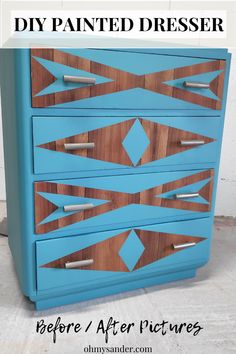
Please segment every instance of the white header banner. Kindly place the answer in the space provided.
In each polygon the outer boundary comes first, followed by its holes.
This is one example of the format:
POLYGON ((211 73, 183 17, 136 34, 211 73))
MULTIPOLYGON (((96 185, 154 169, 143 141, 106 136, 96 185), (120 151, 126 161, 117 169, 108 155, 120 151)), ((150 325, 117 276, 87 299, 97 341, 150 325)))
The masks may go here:
POLYGON ((96 10, 92 11, 18 11, 11 11, 11 35, 32 34, 37 33, 37 36, 47 33, 52 34, 64 34, 68 33, 125 38, 152 39, 162 39, 179 38, 183 39, 190 38, 226 38, 227 34, 227 11, 200 11, 196 10, 180 11, 102 11, 96 10))

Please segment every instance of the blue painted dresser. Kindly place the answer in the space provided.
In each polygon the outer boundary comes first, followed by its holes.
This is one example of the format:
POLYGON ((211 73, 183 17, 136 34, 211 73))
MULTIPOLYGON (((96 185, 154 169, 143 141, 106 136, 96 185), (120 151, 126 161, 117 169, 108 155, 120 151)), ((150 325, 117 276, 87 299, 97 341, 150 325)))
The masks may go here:
POLYGON ((223 128, 230 63, 230 54, 224 49, 43 49, 1 49, 1 88, 6 176, 9 242, 22 292, 36 303, 36 308, 41 309, 195 276, 196 270, 209 260, 218 170, 223 128))

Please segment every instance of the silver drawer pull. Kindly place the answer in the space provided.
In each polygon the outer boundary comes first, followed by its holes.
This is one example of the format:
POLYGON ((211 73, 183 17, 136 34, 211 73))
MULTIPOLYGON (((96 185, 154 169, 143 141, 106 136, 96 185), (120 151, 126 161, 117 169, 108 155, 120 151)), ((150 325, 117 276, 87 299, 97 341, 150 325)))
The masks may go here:
POLYGON ((175 199, 183 199, 190 198, 199 197, 199 193, 187 193, 183 194, 177 194, 175 195, 175 199))
POLYGON ((196 242, 189 242, 187 243, 179 244, 175 244, 171 245, 173 246, 173 249, 179 249, 191 247, 196 245, 196 242))
POLYGON ((94 263, 94 260, 92 259, 86 259, 88 260, 77 261, 71 262, 67 262, 65 263, 65 267, 66 269, 70 269, 79 267, 86 266, 90 265, 94 263))
POLYGON ((181 140, 180 143, 181 146, 187 146, 192 145, 190 146, 195 145, 201 145, 205 144, 205 141, 203 140, 181 140))
POLYGON ((90 203, 86 203, 88 204, 83 204, 71 205, 67 205, 63 207, 63 208, 65 212, 76 211, 81 211, 90 209, 94 207, 94 204, 90 203))
POLYGON ((210 84, 207 83, 197 82, 184 81, 183 84, 184 87, 191 88, 210 88, 210 84))
POLYGON ((91 149, 95 147, 95 143, 91 142, 92 143, 65 143, 64 146, 65 150, 72 150, 87 149, 91 149))
POLYGON ((64 81, 67 82, 81 83, 88 84, 95 84, 96 82, 96 78, 88 77, 72 76, 68 75, 64 75, 63 78, 64 81))

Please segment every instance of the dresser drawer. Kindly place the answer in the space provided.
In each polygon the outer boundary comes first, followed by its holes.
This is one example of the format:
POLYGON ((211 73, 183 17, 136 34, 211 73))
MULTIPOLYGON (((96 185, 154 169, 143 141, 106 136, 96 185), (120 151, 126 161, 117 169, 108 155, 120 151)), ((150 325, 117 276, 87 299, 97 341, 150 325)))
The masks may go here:
POLYGON ((137 277, 145 276, 149 273, 162 273, 173 268, 175 272, 183 265, 190 267, 198 262, 203 263, 207 261, 209 250, 209 242, 211 221, 207 218, 203 219, 151 225, 134 229, 130 228, 97 233, 36 242, 37 272, 37 284, 38 290, 44 290, 56 287, 62 287, 71 286, 82 287, 92 283, 98 286, 107 281, 130 281, 137 277))
POLYGON ((211 209, 214 169, 200 170, 154 173, 105 177, 87 178, 51 181, 35 182, 35 233, 40 234, 65 232, 80 233, 99 231, 115 228, 158 222, 165 220, 181 219, 192 216, 197 217, 204 217, 211 209))
POLYGON ((34 157, 34 170, 36 174, 44 173, 90 171, 124 169, 138 169, 142 167, 154 167, 169 165, 203 163, 216 162, 219 149, 221 119, 217 117, 112 117, 108 116, 100 117, 50 117, 33 117, 34 157))
POLYGON ((225 65, 225 60, 220 60, 183 56, 137 53, 119 50, 83 49, 31 49, 32 107, 85 108, 136 109, 207 109, 220 110, 222 105, 225 65))

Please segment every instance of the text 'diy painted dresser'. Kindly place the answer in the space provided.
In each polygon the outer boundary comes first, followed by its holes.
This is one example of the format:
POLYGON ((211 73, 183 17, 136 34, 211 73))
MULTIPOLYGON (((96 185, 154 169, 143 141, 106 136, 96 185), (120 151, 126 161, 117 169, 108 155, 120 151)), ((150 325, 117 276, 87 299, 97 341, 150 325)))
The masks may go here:
POLYGON ((1 82, 8 213, 9 243, 23 293, 36 303, 38 309, 69 303, 194 276, 197 269, 206 263, 209 257, 218 171, 229 73, 230 54, 224 49, 53 49, 1 49, 1 82))

